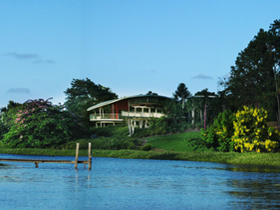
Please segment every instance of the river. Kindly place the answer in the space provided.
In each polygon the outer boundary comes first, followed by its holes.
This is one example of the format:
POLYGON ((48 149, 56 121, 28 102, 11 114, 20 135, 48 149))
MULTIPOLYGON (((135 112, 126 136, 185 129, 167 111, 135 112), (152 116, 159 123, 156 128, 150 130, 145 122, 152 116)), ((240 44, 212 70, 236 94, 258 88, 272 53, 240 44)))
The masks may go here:
MULTIPOLYGON (((74 170, 74 164, 41 163, 37 169, 34 163, 27 163, 7 162, 8 166, 0 166, 0 209, 16 210, 21 209, 70 209, 120 210, 127 209, 127 210, 186 209, 280 209, 280 167, 253 166, 235 165, 205 162, 185 161, 151 160, 107 158, 94 158, 91 172, 85 169, 83 164, 78 164, 78 170, 74 170)), ((53 158, 74 160, 74 157, 27 156, 1 154, 1 158, 49 159, 53 158)), ((78 159, 86 161, 86 156, 78 159)))

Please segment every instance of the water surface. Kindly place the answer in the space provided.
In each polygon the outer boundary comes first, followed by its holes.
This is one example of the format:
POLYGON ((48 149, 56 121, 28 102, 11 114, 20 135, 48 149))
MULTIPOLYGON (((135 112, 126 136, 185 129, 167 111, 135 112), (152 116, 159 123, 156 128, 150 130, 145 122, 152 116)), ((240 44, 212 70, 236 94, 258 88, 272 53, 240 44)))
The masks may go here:
MULTIPOLYGON (((21 163, 7 162, 10 166, 0 166, 0 209, 101 209, 228 209, 280 209, 280 167, 270 167, 235 165, 204 162, 184 161, 149 160, 107 158, 93 158, 92 171, 85 170, 83 164, 78 164, 78 170, 74 170, 74 164, 63 164, 43 163, 39 164, 39 168, 35 168, 34 163, 21 163)), ((73 160, 73 157, 28 156, 12 155, 0 155, 3 158, 51 159, 52 158, 73 160)), ((85 156, 78 158, 87 160, 85 156)))

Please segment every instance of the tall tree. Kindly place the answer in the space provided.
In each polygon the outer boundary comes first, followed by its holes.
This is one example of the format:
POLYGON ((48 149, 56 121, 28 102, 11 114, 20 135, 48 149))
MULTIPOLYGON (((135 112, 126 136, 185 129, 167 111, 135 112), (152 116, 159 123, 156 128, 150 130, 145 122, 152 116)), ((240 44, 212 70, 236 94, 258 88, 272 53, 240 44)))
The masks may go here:
POLYGON ((232 106, 237 109, 244 105, 262 107, 269 111, 269 119, 272 120, 276 118, 277 108, 278 89, 279 67, 279 21, 275 21, 270 27, 270 31, 259 30, 258 34, 251 40, 246 48, 238 54, 235 62, 235 66, 231 66, 231 77, 226 81, 222 81, 221 84, 225 86, 225 91, 230 100, 232 106))
POLYGON ((270 29, 268 33, 269 33, 270 41, 269 46, 270 58, 271 56, 273 60, 274 59, 273 73, 274 75, 274 81, 276 93, 275 92, 277 103, 278 113, 277 117, 278 123, 280 120, 280 111, 279 92, 280 92, 278 83, 279 83, 280 62, 280 22, 279 20, 275 20, 273 24, 271 24, 270 29))
POLYGON ((177 89, 173 95, 176 100, 180 100, 182 103, 182 108, 184 108, 185 104, 185 99, 186 101, 187 97, 191 96, 191 94, 188 89, 184 83, 180 83, 177 88, 177 89))
POLYGON ((3 138, 0 143, 0 146, 14 148, 46 148, 59 145, 75 139, 81 137, 84 131, 82 125, 79 121, 79 119, 67 111, 65 111, 63 106, 57 106, 53 105, 49 100, 37 99, 39 100, 29 100, 24 103, 20 106, 12 108, 13 112, 9 112, 12 124, 8 131, 3 136, 3 138))
POLYGON ((64 92, 66 95, 66 100, 65 105, 69 111, 79 116, 83 117, 85 121, 88 121, 88 116, 86 110, 86 109, 95 104, 109 100, 118 98, 118 96, 110 90, 110 88, 102 86, 103 85, 97 84, 96 84, 89 79, 87 78, 85 79, 73 79, 71 83, 71 88, 69 88, 64 92))

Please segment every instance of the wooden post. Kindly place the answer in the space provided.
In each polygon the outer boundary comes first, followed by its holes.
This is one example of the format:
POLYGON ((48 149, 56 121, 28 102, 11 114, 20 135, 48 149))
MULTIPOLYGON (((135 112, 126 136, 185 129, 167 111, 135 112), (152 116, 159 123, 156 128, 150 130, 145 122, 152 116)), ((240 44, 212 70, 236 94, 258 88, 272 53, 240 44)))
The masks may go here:
POLYGON ((92 162, 91 147, 91 142, 89 142, 88 145, 88 170, 91 170, 92 162))
POLYGON ((79 143, 77 143, 76 147, 76 151, 75 164, 75 169, 77 169, 78 159, 79 147, 79 143))

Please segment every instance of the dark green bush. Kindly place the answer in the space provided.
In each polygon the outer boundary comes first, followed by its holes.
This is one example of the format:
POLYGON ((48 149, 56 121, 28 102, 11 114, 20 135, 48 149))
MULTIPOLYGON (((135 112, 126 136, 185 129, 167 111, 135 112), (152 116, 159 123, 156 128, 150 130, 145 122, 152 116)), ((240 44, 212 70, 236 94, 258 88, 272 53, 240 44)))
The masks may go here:
POLYGON ((151 144, 148 144, 144 145, 142 148, 141 146, 141 150, 145 151, 149 151, 152 150, 152 145, 151 144))
POLYGON ((0 118, 0 140, 3 138, 4 134, 8 133, 9 130, 7 125, 4 124, 1 120, 0 118))
POLYGON ((207 130, 201 129, 202 135, 202 137, 205 143, 206 147, 211 148, 216 151, 226 152, 233 151, 234 147, 234 143, 231 139, 232 136, 234 132, 234 129, 233 122, 235 118, 234 114, 229 110, 224 111, 226 112, 219 113, 218 117, 214 119, 214 122, 207 130))

